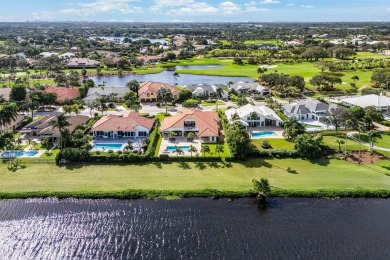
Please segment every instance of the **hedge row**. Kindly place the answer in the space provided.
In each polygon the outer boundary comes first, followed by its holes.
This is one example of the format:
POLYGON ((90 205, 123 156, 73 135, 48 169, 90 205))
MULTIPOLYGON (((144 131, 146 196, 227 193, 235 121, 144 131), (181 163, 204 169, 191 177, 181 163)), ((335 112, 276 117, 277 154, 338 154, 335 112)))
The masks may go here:
POLYGON ((300 154, 295 150, 280 149, 264 150, 258 150, 256 149, 249 153, 248 156, 254 158, 258 157, 263 158, 269 157, 284 158, 296 158, 300 157, 300 154))

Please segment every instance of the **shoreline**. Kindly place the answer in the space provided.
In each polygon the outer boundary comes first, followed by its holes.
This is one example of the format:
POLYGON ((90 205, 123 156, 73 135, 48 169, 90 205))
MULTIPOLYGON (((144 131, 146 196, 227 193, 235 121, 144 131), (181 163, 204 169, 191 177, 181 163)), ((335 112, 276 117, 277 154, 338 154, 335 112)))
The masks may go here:
MULTIPOLYGON (((255 197, 257 193, 253 191, 228 191, 208 189, 200 190, 159 190, 137 189, 129 189, 131 190, 113 191, 97 191, 89 192, 78 191, 74 192, 50 191, 22 192, 0 192, 0 200, 11 199, 53 198, 62 199, 72 198, 79 199, 164 199, 174 199, 197 198, 227 199, 250 198, 255 197)), ((343 190, 333 189, 305 190, 271 190, 269 198, 356 198, 390 198, 390 190, 380 189, 367 189, 358 188, 354 189, 347 189, 343 190)))

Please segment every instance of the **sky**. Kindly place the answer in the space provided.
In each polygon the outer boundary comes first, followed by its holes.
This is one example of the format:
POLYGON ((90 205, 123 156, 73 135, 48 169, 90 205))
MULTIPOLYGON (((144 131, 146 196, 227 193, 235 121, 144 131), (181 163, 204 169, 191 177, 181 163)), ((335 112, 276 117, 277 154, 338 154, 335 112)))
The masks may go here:
POLYGON ((390 0, 257 0, 173 0, 0 0, 0 22, 19 22, 40 20, 41 21, 95 21, 108 22, 246 22, 250 21, 257 22, 301 22, 364 21, 390 21, 390 0))

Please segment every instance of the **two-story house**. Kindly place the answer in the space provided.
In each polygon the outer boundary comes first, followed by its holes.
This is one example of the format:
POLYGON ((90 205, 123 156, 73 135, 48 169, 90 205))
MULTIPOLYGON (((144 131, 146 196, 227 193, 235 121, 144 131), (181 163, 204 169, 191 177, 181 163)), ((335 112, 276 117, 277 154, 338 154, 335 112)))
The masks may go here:
POLYGON ((221 130, 219 118, 217 112, 194 110, 185 110, 180 114, 178 114, 171 117, 164 118, 160 128, 162 133, 164 137, 178 138, 179 137, 192 139, 193 138, 198 138, 204 142, 216 142, 222 139, 221 134, 221 130), (172 132, 175 135, 171 135, 172 132))
POLYGON ((329 114, 332 108, 336 108, 337 106, 333 104, 327 104, 318 100, 311 100, 307 99, 309 100, 305 100, 290 104, 283 105, 284 114, 290 118, 294 118, 301 121, 310 120, 320 121, 329 114))
POLYGON ((276 126, 281 127, 284 121, 271 109, 265 106, 256 106, 249 104, 246 105, 239 108, 232 108, 225 111, 225 114, 230 123, 236 122, 237 121, 241 123, 247 127, 255 127, 276 126))
POLYGON ((174 99, 178 99, 180 90, 179 90, 177 86, 163 83, 159 82, 147 81, 146 82, 142 82, 138 91, 139 97, 139 101, 142 103, 157 102, 157 101, 159 97, 159 90, 162 88, 168 89, 171 92, 174 99))

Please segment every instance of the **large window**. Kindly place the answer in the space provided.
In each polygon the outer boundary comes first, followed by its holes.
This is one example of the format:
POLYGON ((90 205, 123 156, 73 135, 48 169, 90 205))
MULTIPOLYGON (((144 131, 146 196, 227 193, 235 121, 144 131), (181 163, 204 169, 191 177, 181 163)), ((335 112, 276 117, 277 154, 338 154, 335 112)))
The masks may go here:
POLYGON ((138 136, 143 137, 149 136, 148 135, 148 133, 144 131, 140 131, 142 132, 138 132, 138 136))
POLYGON ((184 127, 195 127, 195 121, 185 121, 184 123, 184 127))

